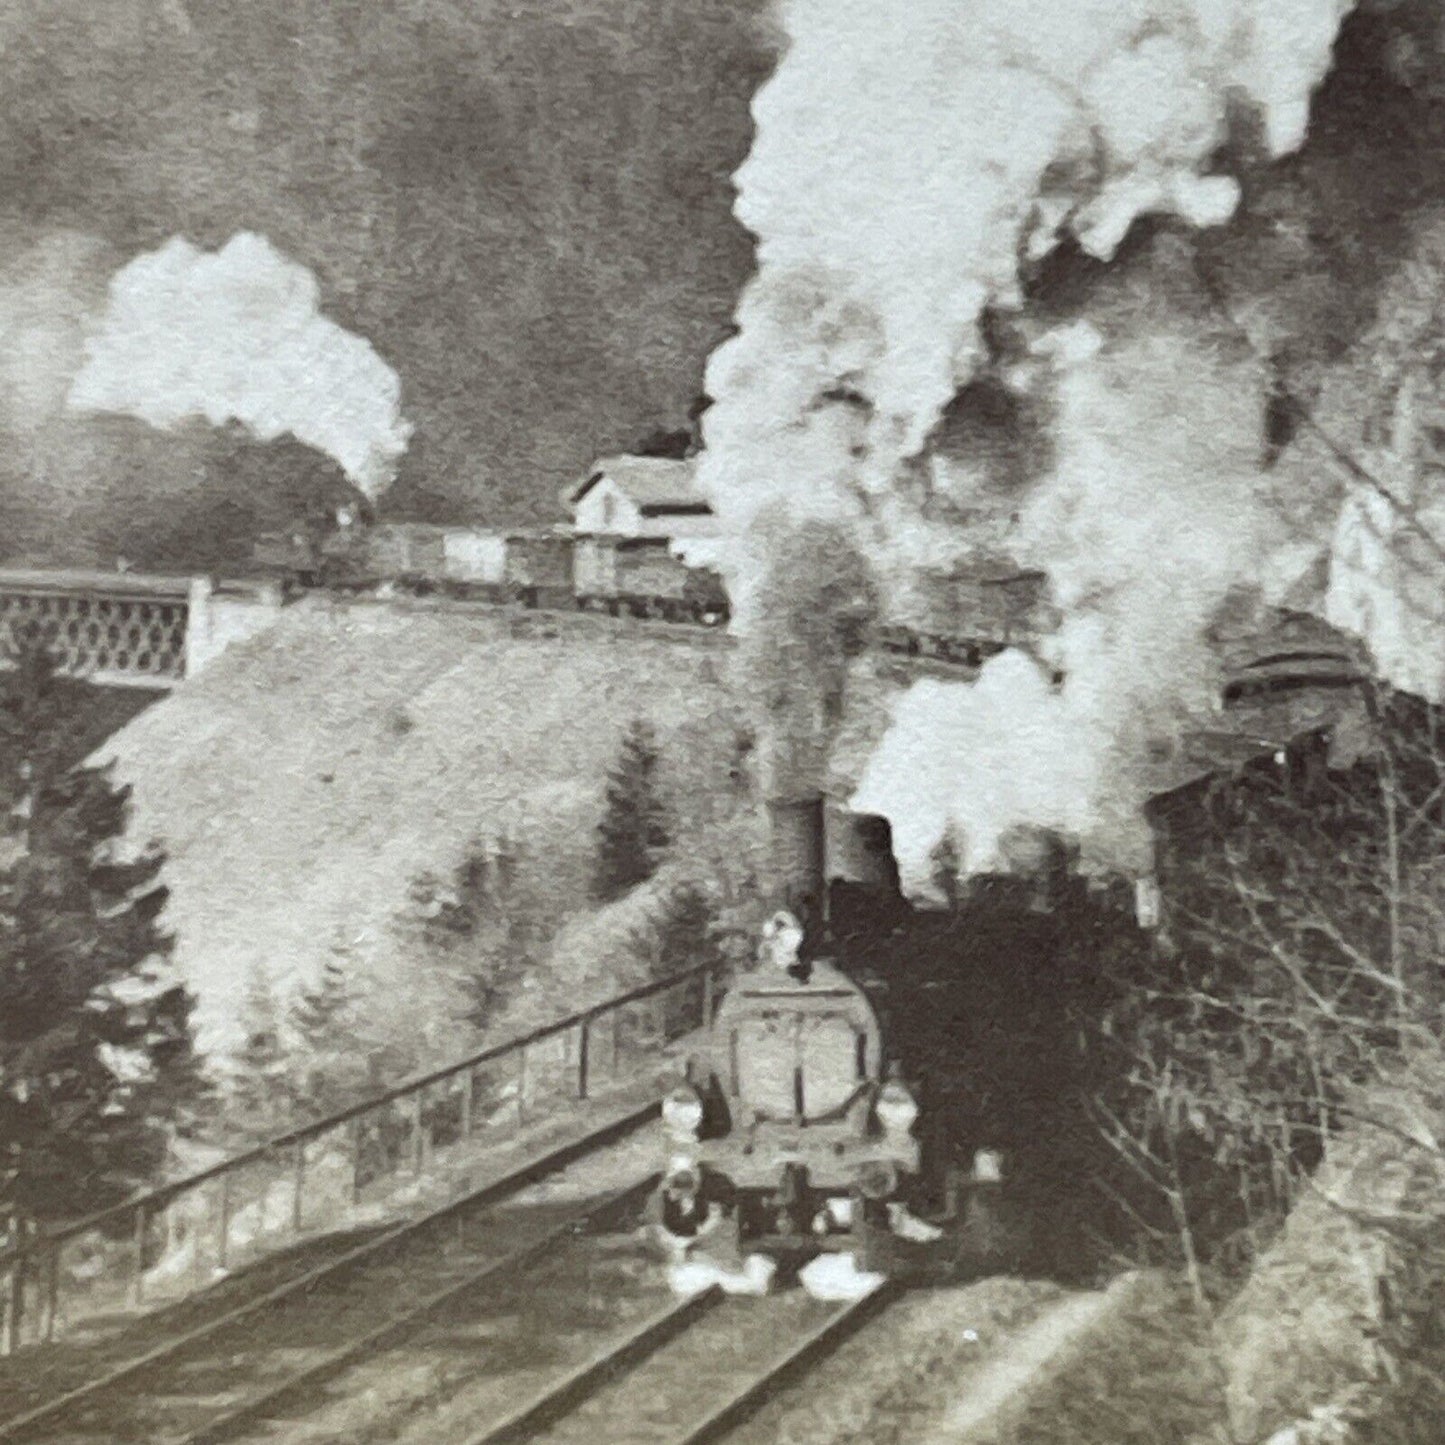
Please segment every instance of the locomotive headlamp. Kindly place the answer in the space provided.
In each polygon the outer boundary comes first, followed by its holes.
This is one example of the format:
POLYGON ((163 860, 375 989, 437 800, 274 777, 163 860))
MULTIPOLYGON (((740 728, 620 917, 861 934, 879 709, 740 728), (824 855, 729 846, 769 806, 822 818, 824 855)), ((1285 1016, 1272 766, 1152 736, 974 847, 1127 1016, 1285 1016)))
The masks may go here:
POLYGON ((760 959, 768 965, 781 970, 788 970, 798 965, 800 952, 805 938, 803 926, 795 914, 787 910, 780 910, 772 915, 763 926, 759 953, 760 959))
POLYGON ((875 1107, 875 1112, 885 1132, 890 1135, 907 1135, 919 1117, 919 1107, 911 1094, 901 1081, 894 1079, 886 1083, 880 1091, 875 1107))
POLYGON ((1003 1155, 998 1151, 986 1148, 977 1150, 974 1156, 972 1171, 973 1182, 977 1184, 1001 1184, 1003 1180, 1003 1155))
POLYGON ((684 1195, 695 1194, 699 1187, 698 1175, 689 1163, 671 1169, 664 1182, 667 1189, 675 1195, 684 1195))
POLYGON ((662 1117, 665 1127, 673 1134, 692 1139, 697 1137, 703 1121, 703 1103, 696 1091, 687 1087, 681 1087, 671 1092, 664 1100, 662 1106, 662 1117))

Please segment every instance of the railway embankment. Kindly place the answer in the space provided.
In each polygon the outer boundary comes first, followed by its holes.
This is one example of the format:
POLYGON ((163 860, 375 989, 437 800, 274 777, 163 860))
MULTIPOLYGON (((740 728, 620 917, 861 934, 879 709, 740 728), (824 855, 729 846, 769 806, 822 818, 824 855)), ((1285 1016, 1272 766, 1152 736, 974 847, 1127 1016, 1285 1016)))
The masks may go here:
POLYGON ((1072 1295, 1041 1316, 970 1380, 953 1382, 953 1400, 915 1438, 919 1445, 1088 1445, 1197 1445, 1218 1440, 1217 1428, 1221 1421, 1219 1379, 1207 1336, 1175 1284, 1161 1273, 1141 1272, 1119 1276, 1105 1291, 1072 1295))
POLYGON ((1440 1438, 1445 1404, 1445 1159, 1438 1099, 1406 1078, 1374 1091, 1359 1105, 1359 1117, 1332 1140, 1325 1161, 1302 1188, 1288 1220, 1221 1318, 1217 1335, 1231 1427, 1236 1438, 1306 1442, 1312 1438, 1367 1439, 1380 1445, 1406 1445, 1440 1438), (1369 1436, 1348 1433, 1368 1421, 1369 1436))
POLYGON ((1177 1297, 1162 1275, 1131 1272, 1102 1290, 1067 1290, 1049 1281, 997 1276, 962 1285, 913 1290, 812 1372, 796 1388, 772 1402, 731 1438, 732 1445, 1038 1445, 1190 1441, 1194 1430, 1212 1420, 1210 1396, 1197 1385, 1198 1357, 1177 1357, 1177 1297))
MULTIPOLYGON (((663 741, 690 727, 687 745, 668 749, 669 788, 683 800, 725 793, 730 735, 706 721, 724 715, 732 702, 718 652, 612 628, 549 628, 496 613, 306 603, 288 608, 264 634, 231 644, 205 671, 126 725, 99 750, 133 788, 132 836, 164 847, 176 965, 197 995, 202 1047, 224 1051, 234 1043, 248 988, 259 974, 281 990, 314 980, 338 956, 374 997, 376 1023, 409 1038, 417 1068, 454 1057, 465 1048, 447 981, 417 966, 414 946, 395 926, 419 874, 449 875, 478 837, 512 836, 544 860, 558 922, 589 910, 588 881, 606 774, 629 722, 646 715, 663 741)), ((547 1014, 566 1013, 570 1000, 560 998, 547 1014)))
MULTIPOLYGON (((970 1368, 962 1350, 945 1351, 948 1407, 899 1434, 883 1423, 862 1433, 794 1434, 800 1443, 906 1440, 924 1445, 1165 1445, 1325 1445, 1420 1445, 1439 1438, 1445 1385, 1445 1315, 1440 1311, 1445 1270, 1445 1215, 1438 1119, 1423 1116, 1416 1096, 1404 1085, 1372 1094, 1365 1115, 1335 1137, 1324 1163, 1302 1184, 1292 1213, 1236 1291, 1207 1323, 1180 1282, 1155 1271, 1124 1276, 1102 1294, 1071 1295, 1053 1304, 980 1370, 970 1368)), ((928 1409, 927 1385, 910 1393, 909 1410, 928 1409)))

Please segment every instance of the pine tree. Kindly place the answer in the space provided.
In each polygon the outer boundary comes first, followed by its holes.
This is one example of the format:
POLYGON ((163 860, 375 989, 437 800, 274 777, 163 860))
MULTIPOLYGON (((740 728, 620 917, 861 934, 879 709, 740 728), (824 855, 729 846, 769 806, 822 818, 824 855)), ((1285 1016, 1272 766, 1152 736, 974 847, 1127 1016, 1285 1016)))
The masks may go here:
POLYGON ((173 1132, 189 1130, 205 1094, 201 1072, 191 1041, 191 997, 167 971, 172 942, 157 923, 168 893, 158 879, 164 859, 154 850, 129 859, 118 846, 125 831, 130 790, 115 786, 108 769, 70 765, 74 712, 54 660, 33 636, 18 646, 0 680, 0 1020, 0 1204, 23 1221, 48 1221, 88 1212, 153 1180, 166 1161, 173 1132))
POLYGON ((429 952, 455 973, 467 1002, 466 1021, 480 1028, 489 1023, 520 981, 539 962, 557 919, 555 909, 536 887, 537 879, 523 848, 507 837, 487 843, 475 842, 449 882, 425 873, 413 884, 411 918, 429 952))
POLYGON ((302 989, 292 1007, 292 1018, 304 1047, 315 1050, 334 1039, 338 1030, 344 1027, 352 1001, 350 983, 340 963, 331 958, 324 966, 320 980, 314 987, 302 989))
POLYGON ((284 1030, 283 1013, 270 980, 259 969, 249 978, 241 1014, 242 1042, 234 1057, 231 1102, 240 1137, 247 1142, 258 1142, 295 1124, 299 1090, 294 1075, 294 1055, 284 1030))
POLYGON ((725 960, 725 955, 719 938, 714 906, 701 887, 685 882, 672 892, 660 921, 655 956, 660 978, 707 963, 719 965, 725 960))
POLYGON ((358 1101, 367 1091, 369 1073, 367 1053, 359 1037, 354 1013, 356 1000, 352 981, 340 959, 328 960, 316 985, 301 990, 291 1007, 290 1018, 299 1048, 299 1105, 306 1114, 319 1118, 333 1114, 358 1101))
POLYGON ((633 723, 624 735, 617 763, 610 773, 604 814, 598 828, 599 841, 593 894, 600 903, 614 900, 653 875, 670 840, 667 814, 659 793, 657 775, 660 757, 651 726, 640 720, 633 723))

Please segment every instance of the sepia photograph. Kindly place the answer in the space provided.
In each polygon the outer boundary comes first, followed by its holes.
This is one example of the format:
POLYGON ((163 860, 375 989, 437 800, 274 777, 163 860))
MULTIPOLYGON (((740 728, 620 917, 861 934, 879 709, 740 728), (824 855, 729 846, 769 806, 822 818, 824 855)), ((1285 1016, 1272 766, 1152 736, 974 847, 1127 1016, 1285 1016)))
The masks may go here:
POLYGON ((1445 0, 0 0, 0 1445, 1441 1445, 1445 1440, 1445 0))

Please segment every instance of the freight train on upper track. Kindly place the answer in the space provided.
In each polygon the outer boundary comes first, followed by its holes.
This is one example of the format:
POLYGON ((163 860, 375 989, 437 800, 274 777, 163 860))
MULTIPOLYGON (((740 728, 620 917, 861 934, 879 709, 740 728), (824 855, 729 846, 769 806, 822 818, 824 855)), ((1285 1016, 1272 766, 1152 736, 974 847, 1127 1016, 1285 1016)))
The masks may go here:
MULTIPOLYGON (((712 628, 723 628, 730 620, 729 600, 718 572, 684 562, 667 537, 577 533, 563 528, 491 532, 468 527, 348 522, 324 532, 303 527, 259 538, 253 553, 253 566, 292 595, 313 591, 359 594, 383 589, 420 596, 432 595, 554 611, 582 611, 712 628)), ((912 625, 885 625, 878 630, 878 644, 887 652, 977 668, 985 658, 1047 630, 1045 578, 1039 572, 952 580, 944 613, 970 619, 966 637, 912 625)))

